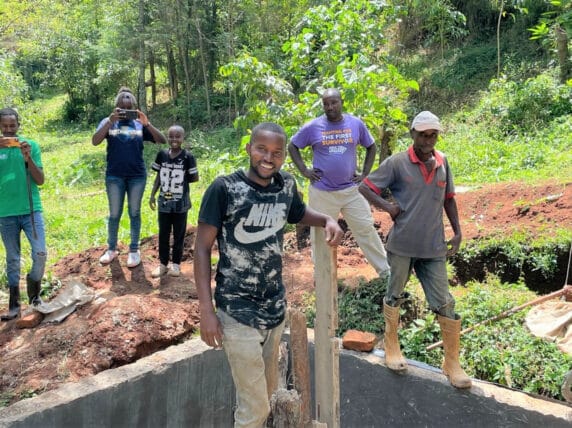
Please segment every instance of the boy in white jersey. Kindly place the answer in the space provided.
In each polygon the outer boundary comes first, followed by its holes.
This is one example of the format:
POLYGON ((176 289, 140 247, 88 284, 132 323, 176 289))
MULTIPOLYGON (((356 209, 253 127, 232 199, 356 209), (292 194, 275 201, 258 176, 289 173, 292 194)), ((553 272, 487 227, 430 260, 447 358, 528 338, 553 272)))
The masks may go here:
POLYGON ((157 173, 150 196, 149 203, 152 210, 158 209, 159 237, 159 254, 160 264, 152 273, 152 277, 157 278, 167 273, 172 276, 180 276, 180 265, 182 258, 188 211, 191 207, 189 184, 198 181, 199 177, 196 161, 193 155, 182 147, 184 142, 185 132, 181 126, 175 125, 169 128, 167 137, 170 148, 160 151, 152 165, 152 169, 157 173), (170 242, 171 230, 173 235, 173 246, 171 255, 170 242), (156 192, 160 189, 158 203, 156 199, 156 192), (172 262, 169 270, 168 265, 170 258, 172 262))

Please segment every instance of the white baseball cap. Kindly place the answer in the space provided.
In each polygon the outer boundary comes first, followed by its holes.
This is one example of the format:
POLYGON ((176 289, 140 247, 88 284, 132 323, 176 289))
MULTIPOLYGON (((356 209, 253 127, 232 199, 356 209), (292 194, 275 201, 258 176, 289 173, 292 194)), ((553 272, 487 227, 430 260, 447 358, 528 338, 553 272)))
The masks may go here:
POLYGON ((437 130, 440 132, 443 132, 443 128, 438 117, 429 111, 422 111, 414 118, 411 124, 411 129, 416 131, 437 130))

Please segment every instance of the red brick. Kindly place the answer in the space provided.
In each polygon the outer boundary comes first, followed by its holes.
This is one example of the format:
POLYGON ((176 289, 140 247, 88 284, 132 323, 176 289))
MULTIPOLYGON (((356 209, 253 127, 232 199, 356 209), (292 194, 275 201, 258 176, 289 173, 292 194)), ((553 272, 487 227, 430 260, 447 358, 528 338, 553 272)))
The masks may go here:
POLYGON ((364 352, 368 352, 372 351, 377 341, 376 335, 372 333, 355 330, 348 330, 343 336, 342 340, 342 344, 344 348, 352 350, 364 352))
POLYGON ((16 321, 16 327, 21 329, 28 328, 33 328, 40 324, 43 319, 44 315, 42 313, 35 311, 31 312, 31 313, 24 316, 20 318, 16 321))

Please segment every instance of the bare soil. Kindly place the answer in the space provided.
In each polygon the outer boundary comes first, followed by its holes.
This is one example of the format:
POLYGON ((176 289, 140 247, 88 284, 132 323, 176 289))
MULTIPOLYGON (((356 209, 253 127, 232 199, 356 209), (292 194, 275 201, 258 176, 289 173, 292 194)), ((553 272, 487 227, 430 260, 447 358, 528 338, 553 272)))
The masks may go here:
MULTIPOLYGON (((197 333, 199 318, 192 267, 193 247, 196 229, 189 227, 187 234, 181 277, 151 278, 151 272, 158 264, 157 236, 142 240, 142 265, 132 269, 126 267, 127 247, 120 247, 121 256, 108 266, 102 266, 98 260, 105 248, 92 248, 64 257, 50 269, 65 287, 71 280, 79 280, 96 292, 97 298, 77 310, 60 324, 43 324, 31 329, 17 329, 15 321, 0 323, 0 406, 56 388, 61 384, 129 363, 158 350, 180 342, 197 333)), ((572 183, 561 184, 548 182, 534 186, 518 183, 490 185, 457 194, 457 198, 465 241, 520 230, 529 232, 532 236, 572 225, 572 183)), ((300 228, 286 235, 283 277, 290 306, 303 306, 307 293, 313 291, 313 267, 307 242, 307 231, 300 228)), ((375 272, 367 262, 348 230, 342 244, 337 250, 338 278, 350 285, 375 277, 375 272)), ((391 223, 388 214, 374 211, 375 226, 383 239, 388 233, 391 223)))

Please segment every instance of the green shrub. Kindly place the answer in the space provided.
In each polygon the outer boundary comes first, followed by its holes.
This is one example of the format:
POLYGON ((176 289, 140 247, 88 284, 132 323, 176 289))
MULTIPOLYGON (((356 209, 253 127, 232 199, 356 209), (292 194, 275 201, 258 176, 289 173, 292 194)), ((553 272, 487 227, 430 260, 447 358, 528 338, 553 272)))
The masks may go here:
POLYGON ((383 307, 383 297, 385 296, 387 288, 387 281, 377 278, 368 282, 361 280, 357 287, 346 287, 342 286, 338 298, 338 315, 339 319, 338 326, 338 335, 350 329, 354 329, 371 332, 378 334, 384 330, 383 307))
POLYGON ((572 239, 572 231, 565 229, 551 229, 548 236, 542 236, 534 238, 524 233, 517 233, 507 236, 491 236, 485 239, 474 240, 467 242, 455 256, 455 262, 460 268, 477 264, 483 264, 484 268, 501 276, 516 272, 518 277, 523 275, 525 269, 538 272, 544 279, 549 280, 553 279, 558 269, 558 255, 568 253, 572 239))
POLYGON ((482 120, 487 121, 493 118, 499 123, 499 130, 506 134, 525 131, 534 131, 545 126, 554 119, 572 113, 572 87, 567 85, 559 84, 557 77, 544 73, 520 82, 516 80, 503 78, 492 80, 489 89, 488 97, 482 101, 480 109, 482 120))
MULTIPOLYGON (((357 286, 353 287, 349 287, 341 283, 338 286, 338 327, 337 334, 342 335, 346 331, 350 329, 354 329, 376 333, 377 334, 383 331, 384 322, 383 317, 382 303, 387 287, 387 280, 383 280, 378 278, 368 282, 364 278, 360 278, 357 286)), ((315 305, 316 301, 315 297, 315 293, 307 293, 304 298, 304 306, 303 310, 306 315, 308 326, 313 328, 316 314, 315 305)))
POLYGON ((26 96, 27 86, 23 78, 16 70, 13 64, 13 59, 11 55, 4 53, 0 53, 0 104, 3 108, 5 106, 14 107, 21 103, 26 96))
MULTIPOLYGON (((507 318, 479 327, 461 337, 461 364, 470 376, 553 398, 563 400, 560 389, 565 375, 572 363, 572 358, 558 350, 555 344, 533 337, 526 329, 523 323, 527 310, 523 310, 507 318)), ((489 276, 484 283, 468 283, 469 291, 461 298, 457 299, 457 312, 461 314, 464 328, 488 319, 534 298, 534 294, 529 291, 521 284, 503 284, 495 276, 489 276)), ((405 356, 435 366, 441 366, 442 350, 438 349, 427 351, 426 346, 440 339, 439 328, 433 316, 429 316, 422 320, 417 320, 400 333, 400 340, 405 356)))
MULTIPOLYGON (((460 362, 471 377, 497 383, 528 392, 563 400, 560 389, 565 375, 572 363, 572 357, 565 355, 553 344, 534 337, 525 329, 524 320, 527 311, 523 310, 507 318, 481 326, 462 336, 460 362)), ((535 295, 521 283, 513 284, 502 283, 497 276, 489 275, 483 283, 473 282, 467 284, 468 290, 458 297, 456 310, 462 317, 463 328, 476 324, 533 299, 535 295)), ((356 329, 380 334, 384 329, 382 302, 388 285, 385 280, 375 279, 370 281, 361 280, 355 288, 340 285, 338 299, 339 327, 337 333, 340 337, 348 329, 356 329)), ((414 296, 401 307, 403 329, 399 330, 400 343, 405 357, 440 368, 443 356, 442 347, 427 351, 426 346, 441 340, 440 328, 435 314, 425 309, 425 303, 414 296), (412 314, 418 317, 412 319, 412 314)), ((313 327, 315 320, 315 295, 308 292, 304 300, 306 314, 309 326, 313 327)), ((414 280, 409 288, 415 288, 414 280)))
MULTIPOLYGON (((383 300, 387 290, 388 279, 375 278, 369 281, 363 278, 359 278, 358 285, 350 287, 341 282, 338 287, 338 327, 337 334, 341 336, 348 330, 353 329, 379 334, 384 331, 383 300)), ((402 320, 412 320, 424 312, 424 303, 414 296, 410 296, 401 306, 402 320)), ((303 300, 303 311, 306 315, 308 326, 313 328, 315 320, 315 293, 307 293, 303 300)))

